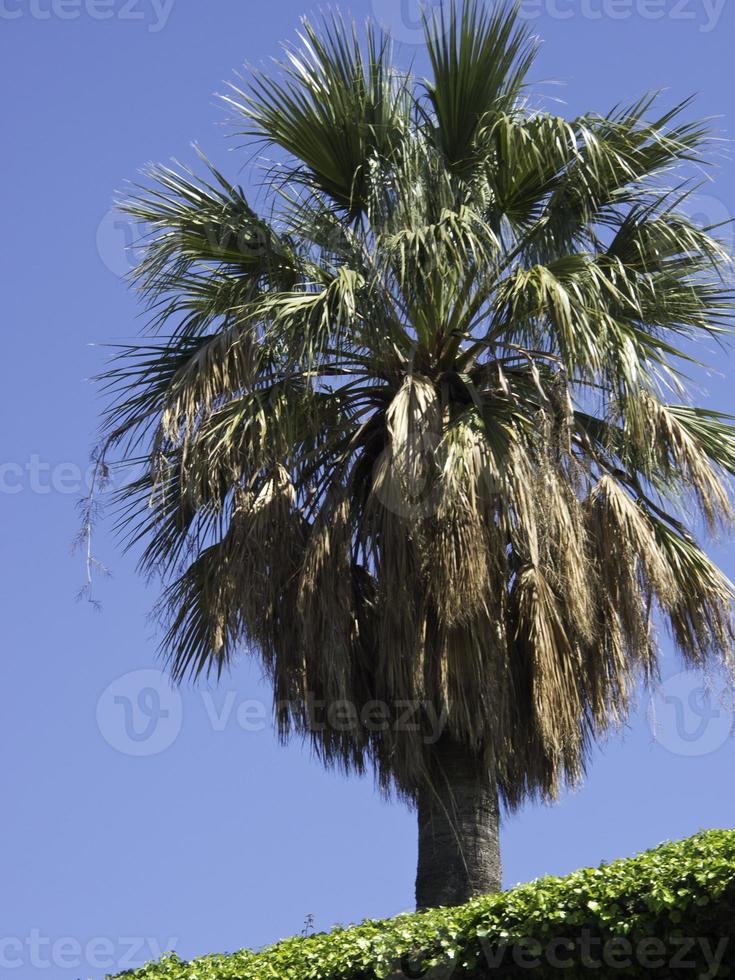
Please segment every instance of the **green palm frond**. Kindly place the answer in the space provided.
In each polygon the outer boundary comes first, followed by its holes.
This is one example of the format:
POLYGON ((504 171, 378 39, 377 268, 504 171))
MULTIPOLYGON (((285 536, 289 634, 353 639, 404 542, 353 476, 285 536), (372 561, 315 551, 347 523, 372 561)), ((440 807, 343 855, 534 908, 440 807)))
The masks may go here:
POLYGON ((288 49, 280 79, 253 71, 248 88, 232 85, 230 94, 224 98, 245 120, 244 134, 281 147, 297 165, 291 174, 322 191, 350 214, 359 214, 364 208, 371 170, 378 160, 390 158, 403 137, 408 122, 407 115, 410 104, 403 81, 392 67, 390 41, 373 29, 368 30, 364 50, 354 24, 348 24, 339 14, 326 21, 321 33, 304 21, 301 49, 288 49))
POLYGON ((513 8, 501 6, 491 14, 479 0, 472 0, 461 6, 453 0, 450 4, 427 16, 425 23, 425 37, 432 68, 432 78, 427 84, 427 92, 435 122, 435 137, 449 169, 461 171, 471 166, 478 131, 491 123, 493 116, 513 108, 521 95, 527 74, 535 58, 536 46, 528 28, 523 26, 513 8))

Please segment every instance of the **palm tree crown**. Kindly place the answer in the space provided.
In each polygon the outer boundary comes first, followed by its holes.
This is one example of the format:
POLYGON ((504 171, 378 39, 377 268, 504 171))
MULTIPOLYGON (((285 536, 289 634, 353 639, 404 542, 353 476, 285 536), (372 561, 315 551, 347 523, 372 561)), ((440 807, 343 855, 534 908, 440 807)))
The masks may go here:
POLYGON ((468 746, 493 770, 507 806, 580 775, 592 740, 625 716, 637 679, 655 676, 659 649, 653 623, 666 622, 687 664, 730 656, 733 588, 693 538, 695 504, 710 530, 731 518, 724 476, 735 471, 735 432, 726 417, 688 403, 683 372, 695 357, 693 341, 724 335, 734 306, 723 273, 729 256, 713 230, 699 228, 681 212, 691 188, 677 176, 681 166, 701 161, 710 140, 705 126, 681 120, 685 106, 655 114, 655 99, 570 120, 539 109, 526 88, 536 45, 513 11, 488 12, 473 0, 426 19, 430 78, 396 70, 388 40, 370 27, 365 40, 337 15, 317 30, 308 24, 274 77, 257 72, 226 96, 248 138, 269 149, 267 218, 256 213, 243 192, 212 167, 206 181, 181 168, 156 167, 123 208, 147 227, 145 255, 135 275, 151 311, 151 340, 121 350, 107 376, 113 395, 106 421, 105 453, 146 462, 142 474, 119 491, 122 524, 131 541, 144 543, 142 566, 165 578, 166 646, 175 678, 222 670, 239 650, 257 653, 272 679, 280 731, 307 733, 326 763, 375 770, 381 783, 413 799, 429 766, 437 716, 453 741, 468 746), (315 704, 346 704, 339 724, 316 725, 315 704))

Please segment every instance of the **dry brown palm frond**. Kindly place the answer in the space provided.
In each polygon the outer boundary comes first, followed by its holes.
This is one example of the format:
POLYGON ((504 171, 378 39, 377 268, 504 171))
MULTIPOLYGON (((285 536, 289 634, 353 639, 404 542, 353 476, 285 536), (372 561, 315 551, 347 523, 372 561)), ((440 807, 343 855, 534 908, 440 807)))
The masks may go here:
POLYGON ((674 413, 651 396, 643 396, 644 410, 651 420, 650 425, 651 450, 658 470, 672 481, 693 493, 706 520, 708 527, 713 531, 722 526, 731 526, 735 516, 727 489, 716 469, 701 447, 687 430, 682 426, 674 413))

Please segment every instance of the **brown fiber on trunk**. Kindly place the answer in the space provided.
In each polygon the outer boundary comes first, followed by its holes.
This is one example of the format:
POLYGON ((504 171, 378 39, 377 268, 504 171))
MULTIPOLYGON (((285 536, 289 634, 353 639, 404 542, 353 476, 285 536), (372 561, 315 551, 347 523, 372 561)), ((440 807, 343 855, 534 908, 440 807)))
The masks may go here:
POLYGON ((458 743, 443 736, 435 747, 432 777, 420 788, 418 800, 419 851, 416 887, 417 909, 459 905, 476 896, 501 890, 501 866, 499 840, 499 808, 497 786, 493 774, 480 764, 476 755, 458 743))

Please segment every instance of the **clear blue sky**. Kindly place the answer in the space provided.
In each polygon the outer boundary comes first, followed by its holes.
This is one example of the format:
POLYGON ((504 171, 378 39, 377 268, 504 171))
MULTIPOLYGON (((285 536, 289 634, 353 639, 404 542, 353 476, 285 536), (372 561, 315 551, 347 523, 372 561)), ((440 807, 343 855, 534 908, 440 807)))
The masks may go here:
MULTIPOLYGON (((414 819, 405 809, 379 800, 370 781, 324 773, 299 745, 281 748, 251 701, 269 699, 256 666, 243 662, 220 690, 171 693, 150 675, 120 676, 155 667, 156 629, 146 616, 155 598, 103 526, 96 547, 115 575, 99 587, 101 614, 74 602, 84 571, 69 547, 76 528, 75 504, 94 435, 99 399, 87 379, 101 367, 103 353, 92 345, 134 337, 138 327, 135 302, 123 283, 125 230, 106 217, 114 191, 149 161, 194 160, 190 145, 195 140, 233 177, 247 161, 220 125, 226 117, 212 96, 236 67, 276 55, 280 41, 292 37, 307 0, 158 0, 0 0, 0 74, 2 79, 1 284, 4 329, 0 480, 2 527, 2 635, 0 728, 5 784, 0 810, 0 973, 22 980, 45 976, 96 978, 139 963, 173 941, 182 956, 261 945, 300 931, 310 913, 317 928, 400 912, 412 905, 415 846, 414 819)), ((553 806, 531 805, 504 825, 505 882, 509 884, 624 855, 703 828, 735 826, 734 744, 728 707, 696 699, 696 678, 665 687, 657 716, 659 740, 654 740, 644 700, 629 729, 597 754, 585 785, 553 806)), ((697 113, 718 116, 722 135, 733 135, 735 4, 712 0, 527 0, 525 7, 545 41, 535 73, 550 98, 564 100, 563 111, 603 110, 652 88, 666 88, 666 103, 698 92, 697 113)), ((353 0, 342 5, 360 18, 374 13, 411 46, 417 37, 408 0, 353 0)), ((697 206, 706 217, 723 219, 735 211, 733 166, 725 159, 697 206)), ((730 364, 718 354, 719 375, 708 378, 704 398, 719 409, 735 411, 730 364)), ((731 575, 735 567, 726 541, 716 549, 731 575)), ((672 658, 666 665, 667 678, 680 669, 672 658)))

